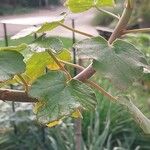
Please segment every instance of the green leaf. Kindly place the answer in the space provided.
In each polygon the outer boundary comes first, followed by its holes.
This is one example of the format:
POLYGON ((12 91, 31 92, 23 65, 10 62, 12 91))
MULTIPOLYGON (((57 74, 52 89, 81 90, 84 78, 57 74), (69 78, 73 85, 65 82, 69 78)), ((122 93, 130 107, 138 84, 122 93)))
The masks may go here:
POLYGON ((41 33, 49 31, 57 27, 57 25, 58 27, 60 22, 63 23, 64 21, 65 16, 66 18, 66 13, 63 13, 59 16, 51 17, 51 19, 47 22, 40 26, 36 27, 30 27, 22 30, 15 35, 10 38, 13 39, 17 39, 25 37, 29 35, 37 33, 41 33))
POLYGON ((34 97, 44 102, 44 105, 38 109, 37 116, 40 122, 48 123, 57 120, 64 118, 66 116, 70 115, 79 108, 90 110, 94 108, 95 108, 96 102, 95 95, 93 91, 89 87, 82 83, 76 80, 72 80, 67 82, 67 79, 65 75, 62 71, 51 71, 46 74, 40 77, 32 84, 30 92, 29 91, 30 96, 34 97))
POLYGON ((57 27, 58 25, 59 27, 59 23, 63 23, 66 16, 66 13, 62 13, 61 15, 56 17, 52 17, 51 20, 50 20, 42 25, 37 31, 37 33, 41 33, 49 31, 57 27))
POLYGON ((42 52, 50 49, 51 50, 55 53, 57 53, 61 51, 62 49, 63 51, 63 44, 61 40, 57 38, 51 37, 47 38, 42 36, 43 37, 40 37, 37 39, 31 44, 30 45, 32 51, 38 52, 42 52))
POLYGON ((21 44, 17 46, 12 46, 4 47, 0 47, 0 51, 5 50, 9 50, 12 51, 10 50, 14 51, 18 51, 19 52, 25 50, 27 47, 27 45, 23 43, 24 44, 21 44))
POLYGON ((20 53, 16 51, 12 51, 8 50, 7 51, 3 50, 4 51, 0 51, 0 81, 4 81, 10 79, 14 77, 14 75, 22 73, 25 71, 25 64, 23 60, 24 58, 20 53))
POLYGON ((76 13, 82 12, 88 10, 93 7, 94 3, 94 0, 67 0, 65 4, 70 10, 71 12, 76 13))
POLYGON ((39 30, 39 27, 33 27, 35 26, 31 27, 30 27, 22 30, 15 35, 10 38, 12 39, 17 39, 25 37, 34 33, 39 30))
POLYGON ((92 8, 93 7, 98 6, 96 7, 109 6, 113 6, 114 4, 114 0, 67 0, 65 4, 70 10, 70 11, 74 13, 78 13, 86 11, 92 8))
MULTIPOLYGON (((31 56, 26 63, 26 70, 24 74, 23 75, 25 78, 26 76, 26 81, 29 83, 31 83, 38 77, 44 74, 45 72, 46 67, 48 67, 48 69, 55 70, 59 69, 59 67, 57 65, 47 52, 42 52, 40 53, 36 53, 31 56)), ((66 61, 70 61, 71 59, 71 55, 69 51, 65 49, 63 50, 58 54, 55 54, 56 57, 62 60, 66 61)))
POLYGON ((114 0, 97 0, 97 4, 96 5, 100 7, 105 6, 113 6, 115 4, 114 0))
POLYGON ((80 56, 83 57, 87 56, 94 59, 93 61, 93 65, 94 69, 103 75, 107 78, 111 79, 112 83, 117 87, 121 89, 125 89, 126 88, 130 85, 136 80, 140 78, 143 73, 143 69, 145 68, 149 68, 147 63, 143 54, 139 51, 131 44, 122 40, 117 40, 111 45, 108 44, 106 40, 101 37, 94 37, 96 38, 86 39, 77 43, 75 46, 78 50, 80 56))

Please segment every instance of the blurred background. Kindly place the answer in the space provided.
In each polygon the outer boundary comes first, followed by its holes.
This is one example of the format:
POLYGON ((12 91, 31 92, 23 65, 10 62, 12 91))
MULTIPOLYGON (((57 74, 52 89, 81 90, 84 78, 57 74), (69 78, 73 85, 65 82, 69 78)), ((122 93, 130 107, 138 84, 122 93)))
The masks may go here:
MULTIPOLYGON (((37 123, 36 118, 32 111, 32 104, 24 103, 13 103, 0 101, 0 150, 75 150, 75 141, 74 122, 75 120, 70 118, 65 120, 61 125, 51 128, 47 128, 37 123)), ((150 150, 150 136, 144 134, 132 118, 128 111, 127 111, 119 105, 114 104, 109 102, 109 100, 95 90, 97 96, 98 104, 96 111, 83 113, 82 128, 82 149, 85 150, 150 150)), ((0 21, 8 19, 33 17, 44 16, 54 16, 68 10, 63 6, 64 0, 0 0, 0 21)), ((65 22, 66 25, 71 26, 73 18, 75 22, 75 28, 82 31, 92 34, 96 36, 100 34, 107 38, 109 37, 117 22, 117 20, 107 14, 96 10, 92 9, 81 14, 69 14, 65 22), (100 31, 104 26, 107 32, 100 31)), ((149 119, 150 117, 150 74, 146 74, 129 89, 134 102, 149 119)), ((136 0, 135 8, 129 24, 128 29, 140 28, 145 27, 150 27, 150 0, 136 0)), ((125 40, 126 40, 132 43, 141 51, 145 54, 150 64, 150 34, 143 33, 137 34, 127 34, 125 40)), ((34 37, 30 36, 16 40, 10 40, 10 37, 20 31, 20 30, 29 27, 24 25, 17 25, 13 24, 6 24, 8 37, 8 45, 16 45, 21 43, 25 43, 29 44, 34 41, 34 37)), ((58 36, 63 42, 65 48, 72 50, 72 32, 66 30, 61 27, 58 27, 46 35, 49 36, 58 36)), ((101 78, 97 75, 92 78, 107 91, 115 95, 116 91, 107 79, 101 78)), ((123 12, 124 0, 116 0, 116 8, 105 7, 105 9, 119 15, 123 12)), ((3 24, 0 24, 0 47, 5 46, 3 24)), ((86 37, 76 34, 76 41, 86 37)), ((84 66, 88 63, 82 62, 84 66)))

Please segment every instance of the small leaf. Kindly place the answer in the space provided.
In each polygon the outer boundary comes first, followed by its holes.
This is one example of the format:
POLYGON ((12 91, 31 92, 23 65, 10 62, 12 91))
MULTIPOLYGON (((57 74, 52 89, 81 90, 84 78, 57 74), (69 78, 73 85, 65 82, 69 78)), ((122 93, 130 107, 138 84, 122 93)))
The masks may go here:
POLYGON ((25 37, 34 33, 39 30, 39 27, 33 27, 35 26, 31 27, 30 27, 22 30, 15 35, 10 38, 12 39, 17 39, 25 37))
POLYGON ((98 7, 107 6, 113 6, 115 4, 114 0, 97 0, 96 6, 97 5, 98 7))
POLYGON ((147 63, 143 54, 139 51, 131 44, 122 40, 117 40, 111 45, 108 44, 106 40, 101 37, 95 37, 97 38, 86 39, 77 43, 75 46, 78 50, 80 56, 83 57, 87 56, 94 59, 93 62, 93 66, 99 73, 107 78, 111 79, 112 83, 117 87, 121 89, 125 89, 130 85, 136 80, 140 78, 143 74, 143 69, 145 68, 149 68, 148 64, 147 63))
MULTIPOLYGON (((63 60, 68 62, 71 61, 71 53, 66 49, 65 49, 60 53, 55 55, 59 60, 63 60)), ((51 70, 56 70, 61 69, 59 67, 53 59, 51 59, 53 58, 49 59, 49 64, 48 62, 47 68, 51 70)), ((62 65, 64 65, 63 63, 62 65)))
POLYGON ((94 3, 94 0, 67 0, 65 4, 71 11, 71 12, 76 13, 82 12, 88 10, 93 7, 94 3))
POLYGON ((49 18, 49 21, 40 26, 36 27, 30 27, 22 30, 15 35, 10 38, 13 39, 17 39, 22 38, 35 33, 41 33, 49 31, 57 27, 57 25, 58 27, 60 22, 63 23, 65 16, 66 18, 66 13, 62 13, 60 16, 53 17, 52 16, 50 20, 49 18))
POLYGON ((50 20, 42 25, 37 32, 37 33, 41 33, 49 31, 57 27, 58 25, 59 27, 59 23, 63 23, 66 16, 66 13, 62 13, 61 15, 56 17, 52 17, 51 20, 50 20))
POLYGON ((56 120, 58 120, 70 115, 79 108, 90 110, 96 107, 96 101, 94 92, 89 87, 82 83, 76 80, 72 80, 68 82, 67 83, 67 78, 63 72, 61 71, 51 71, 46 74, 40 77, 32 84, 31 89, 29 93, 32 97, 38 98, 40 100, 44 101, 45 105, 41 108, 38 110, 37 117, 39 121, 48 124, 46 123, 52 122, 56 120))
POLYGON ((24 72, 25 70, 25 63, 23 61, 24 57, 18 52, 17 51, 13 51, 7 50, 8 51, 2 50, 4 51, 0 51, 0 81, 3 81, 13 78, 15 74, 19 74, 24 72))
POLYGON ((57 126, 55 125, 60 125, 62 122, 61 118, 60 120, 58 120, 51 122, 47 124, 46 125, 46 126, 51 128, 52 127, 57 126))
POLYGON ((76 118, 83 118, 81 113, 78 109, 74 111, 71 115, 71 117, 76 118))
POLYGON ((4 47, 0 47, 0 51, 5 50, 11 50, 9 51, 13 50, 11 51, 16 51, 20 52, 26 49, 27 47, 27 45, 23 43, 24 44, 21 44, 17 46, 12 46, 4 47))
POLYGON ((63 48, 63 44, 61 40, 57 38, 51 37, 47 38, 42 36, 43 37, 41 37, 37 39, 31 44, 30 45, 32 51, 38 52, 42 52, 47 50, 48 49, 52 50, 55 54, 56 53, 60 52, 63 48))
MULTIPOLYGON (((48 67, 48 69, 53 70, 58 70, 59 68, 58 66, 50 56, 47 52, 43 52, 39 53, 36 53, 34 54, 27 60, 26 65, 26 70, 24 74, 23 74, 25 78, 26 76, 26 81, 30 84, 37 78, 45 73, 46 67, 48 67)), ((60 53, 54 55, 58 58, 58 59, 66 61, 70 61, 71 59, 71 55, 69 51, 65 49, 60 52, 60 53)))

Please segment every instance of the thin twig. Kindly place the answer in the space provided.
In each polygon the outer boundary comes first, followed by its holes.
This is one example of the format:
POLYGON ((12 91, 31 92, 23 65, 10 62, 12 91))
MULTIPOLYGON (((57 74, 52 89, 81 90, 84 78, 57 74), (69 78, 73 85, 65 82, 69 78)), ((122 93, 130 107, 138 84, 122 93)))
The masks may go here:
POLYGON ((115 14, 112 13, 106 10, 100 8, 96 6, 94 7, 99 11, 109 15, 119 20, 121 18, 115 14))
POLYGON ((105 96, 109 98, 110 100, 117 101, 117 98, 116 98, 104 90, 104 89, 94 82, 89 80, 87 80, 86 83, 87 83, 92 87, 96 89, 105 96))
POLYGON ((137 29, 129 30, 125 30, 124 29, 123 34, 133 33, 138 33, 143 32, 147 33, 145 32, 150 32, 150 28, 140 28, 142 29, 137 29))
POLYGON ((95 37, 93 35, 80 31, 67 26, 62 23, 59 22, 60 26, 61 26, 69 30, 80 34, 88 37, 95 37))
MULTIPOLYGON (((86 80, 85 83, 87 83, 91 86, 95 88, 101 93, 105 96, 112 100, 115 100, 116 102, 117 99, 104 90, 104 89, 94 82, 89 80, 86 80)), ((85 68, 79 65, 68 62, 67 62, 60 60, 59 61, 61 62, 68 65, 76 68, 82 70, 86 69, 85 68)))
POLYGON ((17 90, 5 89, 0 89, 0 100, 6 101, 21 102, 37 102, 37 99, 35 98, 30 97, 26 92, 17 90))
POLYGON ((82 70, 86 69, 85 68, 77 64, 75 64, 68 62, 58 59, 59 61, 60 62, 67 65, 71 66, 78 69, 82 71, 82 70))
POLYGON ((61 70, 65 72, 69 80, 70 79, 72 78, 70 74, 65 68, 59 61, 55 56, 50 50, 47 50, 48 53, 56 63, 60 68, 61 70))
POLYGON ((17 76, 22 82, 24 86, 26 94, 27 92, 28 94, 29 89, 28 85, 24 78, 19 74, 17 74, 17 76))

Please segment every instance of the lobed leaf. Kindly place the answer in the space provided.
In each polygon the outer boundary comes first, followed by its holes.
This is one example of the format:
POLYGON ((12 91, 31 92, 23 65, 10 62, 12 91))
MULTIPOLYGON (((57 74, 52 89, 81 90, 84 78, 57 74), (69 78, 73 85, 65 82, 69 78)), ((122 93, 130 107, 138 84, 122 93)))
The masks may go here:
POLYGON ((109 45, 107 41, 104 38, 100 37, 95 37, 90 39, 86 39, 75 44, 75 46, 78 50, 80 56, 83 57, 87 56, 91 58, 93 58, 93 65, 94 69, 100 73, 105 77, 111 79, 112 83, 117 87, 121 89, 125 89, 130 85, 136 80, 140 78, 143 74, 144 67, 145 68, 150 69, 147 63, 143 54, 139 51, 131 44, 122 40, 117 40, 111 45, 109 45))
POLYGON ((8 51, 4 50, 3 50, 1 51, 0 52, 0 82, 3 81, 9 80, 10 79, 14 77, 14 75, 22 73, 26 70, 25 69, 26 66, 23 60, 24 58, 19 52, 15 51, 7 50, 8 51))
MULTIPOLYGON (((59 68, 59 66, 58 66, 47 52, 42 52, 40 53, 36 53, 34 54, 27 60, 26 65, 26 70, 24 74, 25 78, 26 76, 26 81, 29 83, 31 83, 37 78, 45 73, 46 67, 51 70, 58 70, 59 68)), ((66 61, 70 61, 71 59, 71 55, 69 51, 65 49, 64 49, 59 53, 54 55, 58 58, 58 59, 66 61)))
POLYGON ((107 6, 113 6, 114 4, 114 0, 67 0, 65 4, 70 10, 70 11, 74 13, 78 13, 89 10, 90 9, 93 7, 98 6, 96 7, 107 6))
POLYGON ((47 38, 42 36, 37 39, 31 44, 30 45, 31 50, 37 52, 42 52, 50 49, 51 50, 55 53, 57 53, 61 51, 62 49, 63 51, 63 44, 61 40, 57 38, 51 37, 47 38))
POLYGON ((96 102, 95 95, 93 91, 89 87, 82 83, 76 80, 67 81, 67 79, 63 71, 51 71, 46 74, 40 77, 32 84, 31 89, 29 93, 32 97, 39 99, 39 101, 43 101, 44 105, 38 109, 37 116, 38 120, 41 122, 46 123, 46 124, 50 122, 57 121, 67 116, 71 115, 79 108, 81 108, 90 110, 94 108, 95 108, 96 102))

